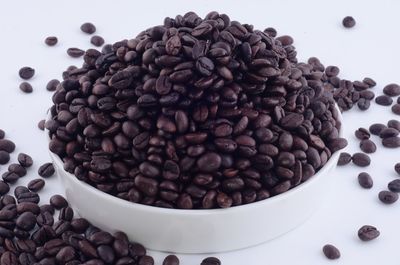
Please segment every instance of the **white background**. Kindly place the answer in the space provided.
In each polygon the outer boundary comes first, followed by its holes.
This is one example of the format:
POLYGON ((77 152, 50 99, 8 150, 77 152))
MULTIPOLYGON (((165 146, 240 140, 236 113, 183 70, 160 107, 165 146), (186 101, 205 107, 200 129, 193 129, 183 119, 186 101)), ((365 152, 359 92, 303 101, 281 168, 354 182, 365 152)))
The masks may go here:
MULTIPOLYGON (((84 1, 80 0, 58 1, 14 1, 3 1, 0 5, 0 128, 6 130, 8 137, 17 143, 17 148, 12 157, 14 162, 18 152, 26 152, 34 157, 34 165, 27 176, 17 183, 26 184, 28 180, 37 177, 37 169, 40 164, 49 161, 44 135, 36 126, 37 122, 45 117, 46 109, 51 105, 51 93, 46 91, 45 86, 48 80, 60 77, 62 71, 70 64, 81 64, 81 60, 69 58, 65 53, 68 47, 90 48, 89 37, 78 30, 81 23, 88 21, 94 22, 98 29, 97 33, 110 42, 133 37, 143 29, 163 22, 164 16, 174 16, 192 10, 203 16, 213 9, 228 14, 232 19, 252 24, 258 29, 274 26, 280 34, 289 34, 294 37, 300 61, 316 55, 326 65, 338 65, 341 70, 340 77, 358 80, 369 75, 379 83, 374 91, 379 95, 383 86, 391 82, 400 82, 399 66, 400 56, 399 14, 400 6, 399 1, 298 1, 180 1, 171 0, 159 1, 84 1), (36 75, 31 81, 35 91, 31 94, 23 94, 18 88, 20 80, 17 75, 19 68, 26 65, 36 68, 36 75), (358 23, 354 29, 344 29, 340 23, 345 15, 353 15, 358 23), (57 35, 60 44, 51 48, 44 45, 43 40, 48 35, 57 35)), ((259 246, 235 252, 215 254, 227 265, 296 264, 380 264, 391 265, 399 264, 400 212, 400 203, 389 206, 381 204, 377 198, 377 193, 386 187, 387 182, 396 178, 392 165, 400 161, 400 151, 384 149, 374 136, 379 150, 372 156, 372 165, 365 169, 349 166, 337 169, 331 177, 336 179, 334 186, 325 188, 333 190, 330 201, 305 224, 291 233, 259 246), (375 241, 364 243, 357 238, 357 229, 364 224, 377 225, 382 235, 375 241), (333 243, 341 249, 342 259, 333 262, 326 260, 321 251, 322 246, 327 243, 333 243), (357 174, 364 169, 373 176, 375 184, 372 190, 362 190, 357 183, 357 174)), ((358 143, 353 133, 355 129, 362 126, 367 127, 374 122, 384 122, 395 117, 388 108, 372 104, 371 108, 363 113, 356 109, 344 114, 346 135, 349 141, 348 152, 359 150, 358 143)), ((48 200, 49 196, 63 190, 54 178, 47 182, 46 187, 41 193, 43 201, 48 200)), ((199 264, 204 255, 180 255, 183 265, 199 264)), ((155 253, 156 263, 161 264, 164 253, 155 253)), ((1 174, 7 167, 1 166, 1 174)))

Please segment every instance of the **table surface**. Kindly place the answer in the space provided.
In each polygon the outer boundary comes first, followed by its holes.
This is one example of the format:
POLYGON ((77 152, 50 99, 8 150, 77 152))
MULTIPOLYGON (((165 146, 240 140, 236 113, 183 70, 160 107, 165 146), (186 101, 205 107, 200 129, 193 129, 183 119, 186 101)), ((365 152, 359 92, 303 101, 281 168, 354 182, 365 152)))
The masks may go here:
MULTIPOLYGON (((398 33, 400 2, 384 0, 378 1, 334 1, 330 2, 312 1, 181 1, 80 1, 76 0, 62 1, 14 1, 3 2, 0 9, 1 56, 0 73, 0 126, 17 145, 17 149, 12 155, 12 161, 16 161, 16 155, 20 152, 26 152, 34 157, 34 166, 29 170, 29 174, 17 183, 24 185, 31 179, 37 177, 37 169, 39 165, 50 160, 43 132, 37 129, 37 122, 45 117, 46 111, 51 104, 51 93, 46 91, 45 87, 48 80, 60 77, 63 70, 70 65, 81 64, 82 60, 69 58, 66 53, 68 47, 91 48, 89 37, 78 30, 82 22, 91 21, 97 26, 97 33, 111 43, 121 39, 133 37, 143 29, 162 23, 165 16, 174 16, 192 10, 203 16, 213 9, 230 15, 232 19, 251 24, 260 30, 273 25, 281 35, 288 34, 294 37, 299 60, 303 61, 312 56, 319 57, 325 65, 338 65, 341 70, 341 77, 357 81, 369 75, 379 83, 374 90, 377 95, 381 94, 383 86, 392 82, 400 82, 398 63, 400 59, 400 37, 398 33), (36 75, 31 81, 35 91, 31 94, 24 94, 18 88, 19 82, 18 69, 26 65, 36 68, 36 75), (345 15, 353 15, 358 23, 353 29, 344 29, 340 23, 345 15), (43 39, 51 34, 59 37, 59 44, 54 47, 44 46, 43 39)), ((399 160, 400 151, 384 149, 378 139, 373 137, 378 147, 377 152, 371 155, 373 161, 369 167, 364 169, 353 166, 338 168, 331 175, 335 180, 331 188, 332 195, 328 202, 307 222, 297 229, 279 238, 258 246, 238 251, 215 254, 227 265, 294 264, 329 264, 320 250, 325 243, 332 243, 340 248, 343 257, 334 264, 398 264, 400 203, 388 206, 378 202, 377 195, 379 191, 386 188, 387 183, 396 177, 392 166, 399 160), (377 225, 382 235, 372 242, 363 243, 357 237, 357 229, 365 224, 377 225), (373 176, 375 184, 371 190, 362 190, 357 183, 357 174, 362 171, 367 171, 373 176)), ((366 113, 355 109, 344 114, 345 135, 349 141, 348 152, 359 152, 358 141, 354 136, 354 130, 360 127, 367 127, 374 122, 384 122, 396 118, 389 108, 373 104, 366 113)), ((55 178, 48 180, 45 189, 40 193, 44 202, 53 194, 62 192, 62 188, 55 178)), ((183 265, 199 264, 204 255, 179 255, 183 265)), ((156 264, 160 264, 165 253, 153 253, 156 259, 156 264)), ((7 167, 1 166, 0 173, 5 171, 7 167)))

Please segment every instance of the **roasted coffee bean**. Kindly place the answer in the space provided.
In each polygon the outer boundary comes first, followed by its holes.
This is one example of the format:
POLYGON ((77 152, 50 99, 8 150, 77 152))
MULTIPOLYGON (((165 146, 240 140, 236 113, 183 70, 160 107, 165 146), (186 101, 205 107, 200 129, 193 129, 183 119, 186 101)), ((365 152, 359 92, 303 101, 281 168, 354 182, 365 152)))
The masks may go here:
POLYGON ((38 172, 39 176, 44 177, 42 178, 47 178, 52 176, 55 172, 55 171, 54 167, 52 163, 45 163, 39 167, 38 172))
POLYGON ((60 195, 53 195, 50 199, 50 203, 54 208, 59 209, 63 208, 68 206, 68 203, 64 197, 60 195))
POLYGON ((180 263, 178 257, 174 255, 170 255, 166 256, 164 260, 162 265, 179 265, 180 263))
POLYGON ((264 32, 265 33, 269 36, 275 38, 277 36, 277 32, 275 28, 269 27, 265 29, 264 32))
POLYGON ((394 167, 395 172, 400 175, 400 163, 396 163, 394 167))
POLYGON ((31 84, 27 82, 22 82, 19 86, 19 88, 22 92, 27 93, 31 93, 33 92, 33 88, 31 84))
POLYGON ((355 26, 356 22, 354 18, 350 16, 346 16, 342 21, 343 26, 346 28, 351 28, 355 26))
POLYGON ((27 171, 24 167, 19 164, 14 163, 9 165, 8 170, 10 172, 15 173, 20 177, 22 177, 26 175, 27 171))
POLYGON ((338 164, 336 165, 341 166, 346 165, 350 163, 352 159, 352 158, 351 154, 350 154, 346 152, 342 152, 339 157, 338 164))
POLYGON ((4 165, 8 163, 10 160, 10 154, 8 152, 1 150, 0 151, 0 165, 4 165))
POLYGON ((370 241, 379 237, 380 233, 375 226, 365 225, 358 230, 358 237, 363 241, 370 241))
POLYGON ((388 188, 391 192, 395 192, 400 193, 400 179, 396 179, 388 183, 388 188))
POLYGON ((208 257, 204 259, 201 263, 201 265, 221 265, 221 261, 218 258, 214 257, 208 257))
POLYGON ((387 124, 388 127, 391 128, 398 130, 400 133, 400 121, 396 120, 389 120, 387 124))
POLYGON ((18 159, 17 157, 19 164, 20 162, 20 165, 26 168, 31 166, 33 163, 33 159, 28 155, 24 153, 20 153, 19 155, 18 153, 18 159))
POLYGON ((370 134, 368 130, 364 128, 359 128, 359 129, 355 131, 355 135, 358 139, 362 140, 371 138, 370 137, 370 134))
POLYGON ((383 89, 384 94, 385 94, 390 97, 392 97, 399 96, 400 94, 400 86, 397 84, 390 84, 386 85, 383 89))
POLYGON ((101 36, 95 35, 93 36, 92 36, 90 40, 91 44, 92 44, 97 47, 99 47, 103 45, 105 41, 104 40, 101 36))
POLYGON ((43 131, 45 128, 45 120, 40 120, 38 123, 38 128, 43 131))
POLYGON ((341 255, 339 250, 334 246, 330 244, 328 244, 323 247, 323 252, 326 257, 331 260, 339 259, 341 255))
POLYGON ((26 66, 27 67, 23 67, 19 70, 19 74, 20 78, 27 80, 32 78, 34 75, 35 74, 35 70, 33 68, 26 66))
POLYGON ((364 98, 360 98, 357 103, 357 107, 358 106, 360 110, 365 110, 369 109, 370 105, 370 100, 364 98))
POLYGON ((367 173, 365 172, 361 172, 358 176, 358 181, 360 186, 366 189, 369 189, 373 187, 373 180, 371 176, 367 173))
POLYGON ((400 147, 400 137, 386 137, 388 138, 384 138, 382 141, 383 146, 387 147, 388 148, 396 148, 400 147))
POLYGON ((397 193, 390 191, 381 191, 378 196, 379 200, 385 204, 391 204, 395 203, 398 199, 399 197, 398 193, 397 193))
POLYGON ((50 37, 46 37, 45 40, 45 44, 49 46, 55 46, 58 42, 58 38, 54 36, 48 36, 50 37))
POLYGON ((369 128, 370 133, 374 135, 380 135, 381 131, 386 128, 387 128, 387 126, 383 124, 378 123, 371 125, 369 128))
POLYGON ((9 172, 7 171, 2 174, 2 176, 3 180, 8 183, 14 183, 18 180, 20 176, 17 173, 13 172, 9 172))
POLYGON ((391 109, 394 114, 399 115, 400 115, 400 104, 398 103, 396 104, 394 104, 391 109))
POLYGON ((0 129, 0 139, 3 139, 5 137, 5 133, 4 130, 0 129))
POLYGON ((26 231, 29 231, 35 227, 36 223, 36 216, 31 212, 28 211, 23 213, 16 219, 16 223, 17 227, 26 231))
POLYGON ((60 81, 56 79, 53 79, 51 80, 47 83, 46 88, 49 91, 56 91, 57 88, 60 83, 60 81))
POLYGON ((15 149, 15 145, 12 141, 5 139, 0 139, 0 151, 7 151, 5 152, 12 153, 15 149))
POLYGON ((41 179, 34 179, 30 181, 27 186, 29 190, 36 192, 40 191, 45 185, 45 181, 41 179))
POLYGON ((87 23, 83 23, 80 28, 82 32, 89 34, 93 34, 96 30, 96 29, 95 25, 89 22, 85 22, 87 23))
POLYGON ((82 50, 78 48, 72 47, 74 48, 69 48, 67 49, 67 53, 70 57, 74 58, 78 58, 84 55, 85 52, 82 50))
POLYGON ((392 128, 384 128, 380 133, 380 135, 379 133, 380 138, 385 138, 394 137, 398 136, 400 132, 396 129, 392 128))
POLYGON ((5 182, 0 180, 0 196, 2 196, 8 193, 10 189, 9 185, 5 182))
POLYGON ((360 142, 360 148, 363 152, 368 153, 374 153, 376 150, 376 146, 374 142, 368 139, 365 139, 360 142))
POLYGON ((383 106, 389 106, 393 103, 393 99, 390 97, 386 95, 383 95, 376 97, 375 100, 376 103, 383 106))
POLYGON ((352 157, 352 160, 354 164, 361 167, 365 167, 370 165, 371 160, 369 156, 363 153, 354 153, 352 157))

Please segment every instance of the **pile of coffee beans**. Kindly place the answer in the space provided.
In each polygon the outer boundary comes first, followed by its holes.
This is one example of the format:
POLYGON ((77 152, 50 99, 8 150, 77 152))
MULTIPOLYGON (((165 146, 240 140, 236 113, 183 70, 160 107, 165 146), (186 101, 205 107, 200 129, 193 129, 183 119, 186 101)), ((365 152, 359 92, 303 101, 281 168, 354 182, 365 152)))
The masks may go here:
MULTIPOLYGON (((339 68, 332 66, 326 68, 314 57, 307 63, 298 63, 292 37, 288 36, 272 37, 271 30, 260 31, 247 24, 231 21, 227 15, 211 12, 203 19, 192 12, 183 15, 164 19, 164 25, 150 28, 133 39, 125 40, 103 47, 102 52, 91 48, 84 53, 84 64, 79 68, 72 68, 67 71, 53 96, 52 119, 45 123, 51 138, 49 149, 62 158, 65 170, 100 190, 133 202, 168 208, 190 209, 227 207, 251 203, 285 192, 310 178, 328 161, 332 154, 347 145, 346 140, 339 137, 340 125, 335 102, 345 111, 361 100, 363 109, 375 95, 368 89, 376 84, 372 79, 353 82, 338 79, 339 68)), ((83 56, 83 51, 69 49, 70 56, 83 56)), ((85 24, 81 30, 91 34, 95 29, 85 24)))

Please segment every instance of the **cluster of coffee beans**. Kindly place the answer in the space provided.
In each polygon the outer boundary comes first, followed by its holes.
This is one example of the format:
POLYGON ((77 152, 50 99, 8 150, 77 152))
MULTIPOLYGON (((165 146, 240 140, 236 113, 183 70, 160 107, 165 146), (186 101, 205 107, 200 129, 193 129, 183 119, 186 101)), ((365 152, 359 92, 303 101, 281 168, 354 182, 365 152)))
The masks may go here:
POLYGON ((100 50, 88 49, 84 55, 84 64, 79 68, 71 68, 63 74, 64 80, 58 86, 53 96, 52 118, 44 124, 50 133, 50 150, 62 158, 65 170, 100 190, 133 202, 162 207, 188 209, 228 207, 255 202, 285 192, 312 177, 329 159, 333 153, 347 145, 346 140, 339 137, 340 126, 335 101, 345 111, 361 100, 367 101, 372 98, 369 89, 375 83, 367 78, 363 83, 337 79, 338 67, 325 67, 315 58, 311 58, 308 64, 297 62, 293 40, 290 36, 272 37, 270 29, 265 32, 256 30, 250 25, 232 21, 227 15, 211 12, 203 19, 191 11, 183 16, 165 19, 164 25, 150 28, 133 39, 121 41, 100 50))

